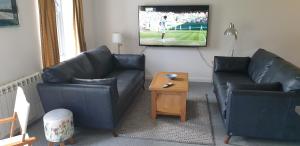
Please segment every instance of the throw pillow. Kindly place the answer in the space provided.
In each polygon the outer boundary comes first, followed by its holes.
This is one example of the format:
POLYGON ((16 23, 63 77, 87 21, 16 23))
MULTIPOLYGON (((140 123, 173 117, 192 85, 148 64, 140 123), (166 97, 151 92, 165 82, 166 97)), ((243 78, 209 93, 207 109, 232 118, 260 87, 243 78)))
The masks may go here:
POLYGON ((72 81, 72 83, 77 84, 81 84, 96 85, 107 85, 112 86, 117 84, 117 79, 115 78, 111 78, 95 79, 87 79, 73 78, 72 81))

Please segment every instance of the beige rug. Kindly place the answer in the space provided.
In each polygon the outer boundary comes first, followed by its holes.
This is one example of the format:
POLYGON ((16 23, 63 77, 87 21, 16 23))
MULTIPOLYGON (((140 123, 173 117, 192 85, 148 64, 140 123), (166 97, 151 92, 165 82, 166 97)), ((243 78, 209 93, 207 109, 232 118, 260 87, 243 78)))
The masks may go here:
POLYGON ((175 142, 183 143, 198 144, 211 145, 215 145, 214 139, 213 137, 212 128, 208 106, 207 97, 192 97, 188 99, 187 104, 187 120, 185 123, 181 123, 179 117, 159 116, 156 121, 152 121, 150 115, 150 94, 139 97, 133 104, 125 115, 121 123, 120 129, 118 130, 119 136, 132 138, 136 138, 156 140, 175 142))

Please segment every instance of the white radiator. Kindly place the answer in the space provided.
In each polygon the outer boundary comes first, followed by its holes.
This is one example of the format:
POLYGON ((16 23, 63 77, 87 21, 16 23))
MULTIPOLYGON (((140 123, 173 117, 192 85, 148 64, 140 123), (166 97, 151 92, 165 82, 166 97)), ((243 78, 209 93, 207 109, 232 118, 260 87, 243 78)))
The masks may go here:
MULTIPOLYGON (((41 103, 40 98, 38 94, 37 89, 36 87, 37 83, 41 82, 41 75, 40 73, 36 73, 34 74, 12 82, 7 84, 0 87, 0 118, 4 118, 12 116, 13 113, 17 87, 18 86, 22 87, 24 91, 28 101, 29 101, 31 106, 29 118, 29 123, 31 123, 41 118, 44 113, 41 103)), ((0 127, 0 139, 8 135, 9 133, 10 124, 1 124, 0 127)))

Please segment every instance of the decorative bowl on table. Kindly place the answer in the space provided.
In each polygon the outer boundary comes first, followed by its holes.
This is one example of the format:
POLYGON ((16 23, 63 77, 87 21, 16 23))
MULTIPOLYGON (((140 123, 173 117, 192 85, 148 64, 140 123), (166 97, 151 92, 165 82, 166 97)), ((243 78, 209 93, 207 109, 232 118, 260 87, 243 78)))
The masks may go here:
POLYGON ((171 80, 172 80, 176 79, 178 75, 176 74, 166 74, 166 77, 170 79, 171 80))

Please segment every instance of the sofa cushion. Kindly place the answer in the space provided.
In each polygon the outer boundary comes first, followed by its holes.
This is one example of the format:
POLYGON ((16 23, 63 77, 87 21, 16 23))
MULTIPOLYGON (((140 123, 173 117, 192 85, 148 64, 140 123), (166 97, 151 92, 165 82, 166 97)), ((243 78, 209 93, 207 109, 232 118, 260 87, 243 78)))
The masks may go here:
POLYGON ((138 82, 142 80, 143 76, 144 76, 143 71, 135 70, 123 70, 119 71, 115 71, 108 75, 106 78, 110 78, 113 77, 117 78, 117 82, 118 90, 120 98, 126 97, 136 86, 138 82))
POLYGON ((94 85, 98 85, 111 86, 113 93, 112 93, 115 98, 114 98, 114 102, 117 103, 119 99, 117 93, 118 95, 117 82, 117 78, 113 78, 115 77, 111 78, 97 79, 87 79, 73 78, 72 81, 73 84, 81 84, 94 85))
POLYGON ((144 70, 145 68, 145 56, 143 55, 126 54, 114 54, 115 64, 115 68, 118 69, 122 70, 123 69, 129 69, 144 70))
POLYGON ((272 83, 258 84, 251 84, 237 83, 227 82, 228 91, 229 90, 253 90, 270 91, 282 91, 282 87, 281 83, 277 82, 272 83))
POLYGON ((249 84, 237 83, 227 82, 227 98, 225 102, 226 106, 228 102, 228 98, 231 96, 233 90, 251 90, 268 91, 282 91, 282 87, 281 83, 277 82, 264 84, 249 84))
POLYGON ((95 73, 94 69, 86 55, 82 54, 81 54, 76 57, 61 63, 53 67, 45 69, 42 75, 44 82, 53 83, 59 83, 70 82, 74 77, 79 78, 94 78, 95 74, 95 73))
POLYGON ((269 70, 263 78, 262 81, 262 83, 267 83, 280 82, 282 85, 283 89, 285 92, 294 91, 299 91, 300 89, 300 69, 292 64, 280 58, 278 58, 274 60, 274 64, 271 66, 269 70))
POLYGON ((263 49, 259 49, 253 56, 250 62, 248 70, 249 75, 253 81, 254 81, 257 83, 261 83, 262 78, 264 77, 266 73, 269 69, 272 64, 273 64, 273 59, 275 58, 279 58, 276 55, 263 49))
POLYGON ((219 85, 223 85, 227 86, 227 82, 236 83, 250 84, 254 84, 256 83, 252 81, 247 74, 240 73, 236 73, 220 72, 215 72, 213 75, 213 79, 214 83, 218 84, 219 85))
POLYGON ((117 103, 118 113, 119 116, 123 114, 134 98, 134 96, 136 92, 136 90, 142 87, 141 84, 142 81, 144 81, 144 72, 139 70, 118 70, 120 71, 115 71, 107 76, 108 77, 116 77, 118 80, 117 86, 118 86, 119 99, 117 103))
POLYGON ((93 50, 85 52, 85 53, 90 60, 95 70, 96 74, 96 78, 101 78, 107 75, 112 72, 114 67, 114 63, 113 56, 110 51, 106 46, 102 46, 93 50))
POLYGON ((241 73, 237 73, 219 72, 215 72, 213 75, 213 82, 215 90, 220 105, 221 111, 222 109, 222 114, 225 119, 226 115, 226 110, 227 92, 227 82, 237 83, 254 84, 255 84, 249 77, 247 74, 241 73))
POLYGON ((214 61, 214 71, 217 72, 235 72, 246 73, 248 72, 248 68, 250 60, 250 58, 248 57, 227 57, 215 56, 214 61))

